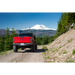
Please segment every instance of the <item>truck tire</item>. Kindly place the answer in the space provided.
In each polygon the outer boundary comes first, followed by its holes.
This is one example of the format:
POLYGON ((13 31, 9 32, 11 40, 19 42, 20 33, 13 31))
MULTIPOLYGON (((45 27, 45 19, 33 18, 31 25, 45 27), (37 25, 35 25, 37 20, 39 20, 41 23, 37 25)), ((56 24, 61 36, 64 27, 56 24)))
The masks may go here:
POLYGON ((35 50, 37 50, 37 43, 35 46, 35 50))
POLYGON ((31 51, 35 52, 35 45, 33 45, 31 49, 31 51))
POLYGON ((14 45, 13 46, 13 51, 16 52, 18 51, 18 47, 14 45))

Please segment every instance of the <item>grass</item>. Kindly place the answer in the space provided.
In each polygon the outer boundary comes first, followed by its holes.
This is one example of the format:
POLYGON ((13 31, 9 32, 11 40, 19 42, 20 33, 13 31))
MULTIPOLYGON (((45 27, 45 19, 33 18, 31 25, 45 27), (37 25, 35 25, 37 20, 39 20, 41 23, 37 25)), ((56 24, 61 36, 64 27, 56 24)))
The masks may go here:
POLYGON ((43 53, 46 57, 46 52, 44 52, 43 53))
POLYGON ((75 53, 75 48, 72 53, 73 56, 75 53))
MULTIPOLYGON (((0 55, 4 55, 8 53, 13 52, 13 50, 7 50, 9 51, 0 52, 0 55)), ((21 50, 21 48, 17 49, 20 50, 21 50)))
POLYGON ((51 43, 51 42, 47 44, 48 45, 52 44, 51 43))
POLYGON ((9 51, 0 52, 0 55, 4 55, 8 53, 13 52, 13 50, 9 50, 9 51))
POLYGON ((50 56, 47 56, 46 59, 50 59, 50 56))
POLYGON ((1 51, 0 55, 4 55, 8 52, 6 51, 2 52, 1 51))
POLYGON ((50 58, 50 56, 46 54, 48 53, 44 52, 43 53, 43 57, 47 63, 48 58, 49 60, 50 58))
MULTIPOLYGON (((64 65, 61 66, 75 66, 75 61, 73 60, 66 60, 64 64, 64 65)), ((44 65, 47 66, 53 66, 53 61, 44 61, 44 65)), ((60 62, 58 62, 58 66, 60 66, 60 62)))
POLYGON ((67 52, 68 51, 64 51, 63 54, 66 54, 67 52))
MULTIPOLYGON (((43 57, 46 63, 47 62, 54 62, 50 60, 53 56, 53 54, 52 53, 56 52, 60 49, 51 48, 51 49, 44 52, 43 53, 43 57), (50 55, 51 53, 52 55, 50 55)), ((46 49, 44 46, 43 49, 46 49)))
POLYGON ((68 41, 69 44, 73 39, 73 38, 69 40, 68 41))
POLYGON ((59 49, 51 48, 50 51, 53 52, 58 52, 59 49))
POLYGON ((75 66, 75 61, 71 60, 67 61, 65 61, 65 66, 75 66))
POLYGON ((59 48, 60 49, 62 46, 59 47, 59 48))
POLYGON ((47 48, 48 47, 44 46, 41 48, 47 50, 47 48))
POLYGON ((74 28, 75 31, 75 24, 73 28, 74 28))
POLYGON ((45 50, 45 52, 43 52, 43 57, 45 60, 45 61, 49 59, 50 59, 49 52, 49 51, 46 46, 44 46, 41 48, 45 50))
POLYGON ((63 54, 66 54, 68 52, 63 52, 63 54))

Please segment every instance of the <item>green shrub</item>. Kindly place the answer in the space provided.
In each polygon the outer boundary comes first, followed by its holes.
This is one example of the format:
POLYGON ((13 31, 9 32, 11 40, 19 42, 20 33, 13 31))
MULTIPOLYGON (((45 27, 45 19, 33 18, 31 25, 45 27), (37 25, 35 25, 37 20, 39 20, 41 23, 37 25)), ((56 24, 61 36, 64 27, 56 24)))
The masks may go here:
POLYGON ((75 48, 72 53, 73 56, 75 53, 75 48))
POLYGON ((44 45, 42 49, 47 49, 46 45, 45 47, 44 45))
POLYGON ((64 54, 68 53, 66 52, 66 51, 62 53, 64 54))
POLYGON ((46 59, 50 59, 50 56, 47 56, 46 59))
POLYGON ((59 47, 59 48, 60 49, 62 46, 59 47))
POLYGON ((70 39, 69 41, 68 39, 68 43, 69 43, 74 39, 70 39))

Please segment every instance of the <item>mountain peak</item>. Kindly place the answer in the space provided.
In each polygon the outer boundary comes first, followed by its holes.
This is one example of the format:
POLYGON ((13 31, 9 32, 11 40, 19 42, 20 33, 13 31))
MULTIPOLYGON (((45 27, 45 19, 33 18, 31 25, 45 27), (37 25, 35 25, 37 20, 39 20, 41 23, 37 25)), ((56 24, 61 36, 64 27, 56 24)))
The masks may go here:
POLYGON ((34 26, 29 29, 34 29, 38 30, 41 29, 42 30, 47 28, 43 25, 38 25, 38 24, 34 26))
POLYGON ((41 30, 52 30, 54 29, 48 28, 44 25, 40 25, 38 24, 34 26, 29 29, 41 30))
POLYGON ((36 25, 30 28, 24 29, 23 30, 33 29, 36 30, 56 30, 54 29, 48 28, 44 25, 42 25, 36 24, 36 25))

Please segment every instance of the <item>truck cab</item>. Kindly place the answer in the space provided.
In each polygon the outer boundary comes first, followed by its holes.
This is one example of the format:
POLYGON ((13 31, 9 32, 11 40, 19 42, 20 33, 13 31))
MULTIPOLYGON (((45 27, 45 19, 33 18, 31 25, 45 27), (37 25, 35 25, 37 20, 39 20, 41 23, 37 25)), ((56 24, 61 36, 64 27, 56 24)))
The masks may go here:
POLYGON ((18 36, 13 38, 13 51, 16 52, 17 52, 20 47, 22 50, 26 48, 31 48, 32 51, 36 51, 37 49, 37 45, 35 35, 32 34, 34 33, 20 33, 18 36))

